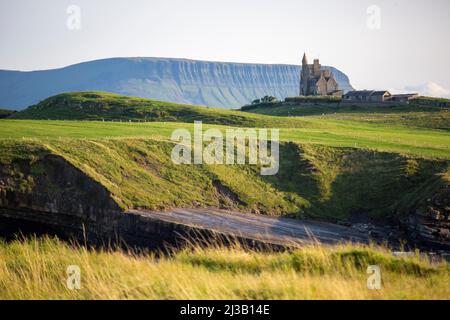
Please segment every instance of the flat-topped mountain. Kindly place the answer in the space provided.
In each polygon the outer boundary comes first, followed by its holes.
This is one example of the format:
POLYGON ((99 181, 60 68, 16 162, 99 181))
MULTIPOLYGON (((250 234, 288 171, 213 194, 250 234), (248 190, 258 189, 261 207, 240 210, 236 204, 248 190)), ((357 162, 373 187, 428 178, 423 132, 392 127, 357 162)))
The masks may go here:
MULTIPOLYGON (((17 110, 21 110, 50 96, 65 92, 93 90, 103 91, 173 102, 225 108, 237 108, 265 95, 270 95, 280 98, 298 95, 301 67, 294 65, 276 65, 215 62, 165 58, 111 58, 86 62, 58 69, 27 72, 0 70, 0 105, 17 110)), ((352 89, 348 77, 340 71, 332 67, 323 67, 332 70, 341 89, 347 91, 352 89)))

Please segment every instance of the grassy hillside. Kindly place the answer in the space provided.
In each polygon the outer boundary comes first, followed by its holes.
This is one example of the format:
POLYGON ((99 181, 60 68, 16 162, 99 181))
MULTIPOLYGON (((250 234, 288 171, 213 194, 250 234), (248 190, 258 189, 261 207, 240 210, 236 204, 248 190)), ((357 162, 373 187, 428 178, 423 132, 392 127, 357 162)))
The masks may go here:
POLYGON ((418 256, 399 258, 394 257, 387 249, 345 245, 334 247, 305 247, 298 251, 281 253, 262 253, 245 251, 240 248, 217 248, 188 250, 176 253, 171 257, 156 257, 152 255, 139 255, 114 251, 91 251, 84 248, 72 247, 59 241, 50 239, 32 240, 0 243, 0 299, 446 299, 450 299, 450 269, 447 263, 432 264, 427 260, 418 256), (366 268, 374 264, 379 265, 382 273, 382 290, 368 290, 366 268), (66 268, 70 265, 78 265, 81 269, 81 290, 68 290, 66 286, 66 268))
POLYGON ((287 120, 274 117, 266 117, 235 111, 219 109, 157 101, 102 92, 79 92, 75 93, 66 93, 51 97, 14 115, 13 119, 54 120, 91 120, 104 121, 165 122, 185 122, 192 123, 195 119, 205 123, 253 127, 267 127, 271 126, 282 127, 299 127, 304 123, 300 120, 287 120))

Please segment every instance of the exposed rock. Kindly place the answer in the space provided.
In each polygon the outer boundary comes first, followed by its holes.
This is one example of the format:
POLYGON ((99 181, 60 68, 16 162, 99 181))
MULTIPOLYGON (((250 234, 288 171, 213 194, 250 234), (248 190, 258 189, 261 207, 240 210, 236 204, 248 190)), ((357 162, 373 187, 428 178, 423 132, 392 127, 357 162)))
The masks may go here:
POLYGON ((402 221, 409 233, 411 237, 420 244, 422 244, 441 247, 447 250, 450 248, 450 186, 447 185, 438 192, 432 197, 426 200, 427 205, 418 209, 412 214, 402 221))
POLYGON ((245 203, 241 201, 237 195, 228 187, 224 185, 218 180, 214 180, 212 185, 216 188, 220 203, 223 208, 235 208, 239 205, 245 205, 245 203))

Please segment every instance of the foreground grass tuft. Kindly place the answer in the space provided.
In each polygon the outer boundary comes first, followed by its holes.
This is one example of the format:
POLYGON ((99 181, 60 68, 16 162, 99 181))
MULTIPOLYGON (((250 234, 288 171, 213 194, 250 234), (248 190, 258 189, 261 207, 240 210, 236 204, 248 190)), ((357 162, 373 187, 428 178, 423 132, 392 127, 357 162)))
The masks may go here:
POLYGON ((265 253, 246 250, 238 247, 192 248, 176 253, 169 257, 157 257, 151 254, 139 254, 117 251, 95 251, 80 247, 71 246, 56 239, 44 238, 0 243, 0 299, 450 299, 450 272, 449 265, 444 262, 433 264, 418 254, 412 257, 396 258, 385 248, 367 246, 342 245, 334 247, 308 246, 290 253, 265 253), (382 290, 367 290, 367 265, 378 264, 382 272, 382 290), (66 268, 70 265, 78 265, 81 269, 81 290, 70 291, 66 286, 66 268))

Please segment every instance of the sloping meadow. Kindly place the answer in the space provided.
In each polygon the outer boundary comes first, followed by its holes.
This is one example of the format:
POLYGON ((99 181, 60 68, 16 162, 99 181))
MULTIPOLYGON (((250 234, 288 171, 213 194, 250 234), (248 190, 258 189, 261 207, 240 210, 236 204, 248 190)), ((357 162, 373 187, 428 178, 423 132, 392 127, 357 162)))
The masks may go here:
MULTIPOLYGON (((106 139, 5 140, 0 143, 1 154, 0 161, 5 178, 2 187, 34 193, 39 176, 48 174, 40 161, 46 154, 61 156, 73 166, 104 187, 119 206, 124 210, 132 208, 158 210, 164 210, 176 207, 216 207, 272 215, 284 215, 338 220, 361 214, 377 218, 394 218, 408 213, 425 204, 426 200, 448 183, 449 160, 431 160, 390 153, 348 148, 337 148, 308 144, 284 143, 280 145, 280 170, 275 176, 261 176, 259 167, 254 165, 178 165, 172 162, 171 153, 174 143, 164 139, 145 139, 119 138, 106 139), (21 172, 20 162, 29 162, 32 169, 27 172, 21 172)), ((64 192, 64 190, 43 190, 41 184, 39 192, 64 192)))

